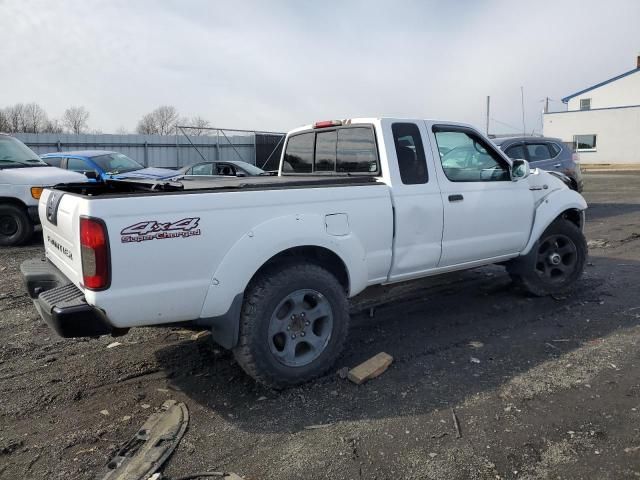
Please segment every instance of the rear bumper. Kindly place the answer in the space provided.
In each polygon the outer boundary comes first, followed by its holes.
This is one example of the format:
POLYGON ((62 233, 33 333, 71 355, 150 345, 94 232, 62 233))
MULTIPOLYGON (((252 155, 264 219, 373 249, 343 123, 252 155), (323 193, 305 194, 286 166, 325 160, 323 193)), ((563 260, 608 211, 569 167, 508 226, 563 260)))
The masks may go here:
POLYGON ((109 322, 105 315, 101 310, 86 303, 83 292, 66 278, 52 263, 45 259, 36 258, 25 261, 21 265, 21 270, 27 291, 40 315, 50 327, 56 331, 60 336, 69 338, 74 337, 98 336, 113 333, 115 329, 109 322))

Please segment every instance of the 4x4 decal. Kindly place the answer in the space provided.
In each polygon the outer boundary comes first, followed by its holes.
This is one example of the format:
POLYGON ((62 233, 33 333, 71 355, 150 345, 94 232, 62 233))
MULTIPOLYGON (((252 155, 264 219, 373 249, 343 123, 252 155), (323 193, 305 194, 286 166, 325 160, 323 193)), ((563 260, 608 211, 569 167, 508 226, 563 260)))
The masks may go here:
POLYGON ((143 221, 124 228, 121 232, 121 243, 140 242, 149 240, 160 239, 183 238, 200 235, 202 231, 198 228, 200 217, 189 217, 173 222, 143 221))

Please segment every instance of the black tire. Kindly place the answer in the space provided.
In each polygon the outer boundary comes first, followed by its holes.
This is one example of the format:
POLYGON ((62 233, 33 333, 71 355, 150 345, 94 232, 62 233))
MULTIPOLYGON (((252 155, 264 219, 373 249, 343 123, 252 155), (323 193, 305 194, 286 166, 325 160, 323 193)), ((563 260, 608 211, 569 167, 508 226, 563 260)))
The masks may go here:
POLYGON ((506 266, 508 272, 515 283, 533 295, 542 296, 566 293, 571 289, 582 275, 588 254, 587 242, 581 230, 569 220, 560 217, 550 224, 527 255, 508 262, 506 266))
POLYGON ((25 209, 15 205, 6 205, 0 205, 0 246, 13 246, 26 243, 32 236, 34 232, 34 226, 25 209))
POLYGON ((272 388, 280 389, 306 382, 324 374, 329 370, 341 353, 348 334, 349 322, 349 309, 345 289, 332 274, 323 268, 314 264, 289 263, 277 266, 268 270, 252 281, 246 292, 241 314, 239 343, 233 350, 235 358, 244 371, 260 383, 272 388), (295 305, 301 294, 304 306, 301 314, 295 305), (293 345, 294 356, 285 357, 285 351, 290 352, 293 345), (306 320, 304 315, 306 306, 310 306, 306 320), (323 318, 320 311, 327 313, 323 318), (298 359, 298 351, 303 352, 298 359), (293 365, 297 360, 301 364, 293 365), (322 330, 317 326, 322 323, 322 330))

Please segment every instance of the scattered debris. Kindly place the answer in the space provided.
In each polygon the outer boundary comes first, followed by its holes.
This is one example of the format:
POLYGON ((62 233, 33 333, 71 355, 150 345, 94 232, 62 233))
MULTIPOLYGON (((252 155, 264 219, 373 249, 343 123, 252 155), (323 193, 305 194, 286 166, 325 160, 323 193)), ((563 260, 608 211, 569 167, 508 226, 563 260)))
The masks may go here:
POLYGON ((169 400, 164 403, 160 412, 152 414, 136 433, 133 438, 123 445, 108 463, 102 475, 102 480, 140 480, 147 479, 159 469, 175 449, 185 433, 189 419, 188 409, 184 403, 178 403, 174 400, 169 400))
POLYGON ((609 245, 609 241, 605 239, 596 239, 592 240, 587 241, 587 247, 591 249, 592 248, 607 248, 609 245))
POLYGON ((430 452, 429 455, 430 458, 434 458, 437 457, 438 454, 434 452, 430 452))
POLYGON ((24 442, 21 440, 17 440, 15 441, 11 441, 8 443, 4 445, 0 446, 0 455, 9 455, 13 453, 15 451, 23 446, 24 446, 24 442))
POLYGON ((637 447, 628 447, 624 449, 624 452, 627 453, 632 453, 638 451, 640 451, 640 446, 635 446, 637 447))
POLYGON ((143 409, 149 409, 151 406, 148 404, 142 404, 139 406, 143 409))
POLYGON ((461 438, 461 431, 459 421, 455 411, 452 407, 451 412, 455 429, 456 433, 456 438, 461 438))
POLYGON ((384 352, 381 352, 347 372, 349 380, 357 384, 361 384, 366 381, 375 378, 383 373, 390 366, 393 361, 393 357, 384 352))
POLYGON ((115 341, 117 342, 113 342, 106 346, 108 347, 105 348, 109 349, 122 345, 122 344, 123 343, 115 341))
POLYGON ((553 349, 561 351, 560 350, 560 348, 559 348, 554 345, 550 343, 546 342, 545 345, 553 349))
POLYGON ((325 424, 321 424, 305 426, 304 428, 308 430, 312 430, 319 429, 327 428, 333 425, 332 423, 329 423, 325 424))
POLYGON ((376 308, 372 307, 370 308, 369 309, 369 318, 374 318, 375 314, 375 309, 376 308))
POLYGON ((211 335, 211 332, 208 330, 204 330, 193 334, 190 339, 195 341, 205 337, 211 335))
POLYGON ((480 359, 479 359, 475 357, 470 357, 470 362, 472 363, 479 364, 481 363, 480 359))
POLYGON ((101 414, 105 416, 109 416, 109 411, 105 409, 106 410, 101 410, 100 413, 101 414))
POLYGON ((257 401, 262 401, 267 400, 267 397, 266 396, 262 396, 258 398, 257 401))
POLYGON ((347 367, 343 367, 338 370, 337 371, 337 375, 342 379, 346 379, 348 376, 349 368, 347 367))
POLYGON ((468 344, 470 347, 478 349, 484 347, 484 343, 479 341, 470 341, 468 344))

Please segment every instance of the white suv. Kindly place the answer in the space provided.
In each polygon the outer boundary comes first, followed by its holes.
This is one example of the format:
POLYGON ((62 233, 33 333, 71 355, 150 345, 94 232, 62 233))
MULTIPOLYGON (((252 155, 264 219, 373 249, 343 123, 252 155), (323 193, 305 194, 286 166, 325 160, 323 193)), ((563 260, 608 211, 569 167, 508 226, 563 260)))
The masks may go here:
POLYGON ((5 134, 0 134, 0 246, 8 246, 17 245, 27 242, 33 234, 35 225, 40 223, 38 212, 38 201, 44 188, 61 183, 83 183, 88 180, 84 175, 50 166, 40 159, 38 155, 17 139, 5 134))

